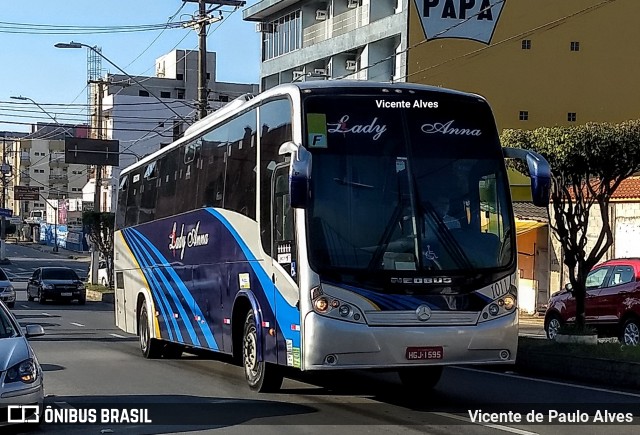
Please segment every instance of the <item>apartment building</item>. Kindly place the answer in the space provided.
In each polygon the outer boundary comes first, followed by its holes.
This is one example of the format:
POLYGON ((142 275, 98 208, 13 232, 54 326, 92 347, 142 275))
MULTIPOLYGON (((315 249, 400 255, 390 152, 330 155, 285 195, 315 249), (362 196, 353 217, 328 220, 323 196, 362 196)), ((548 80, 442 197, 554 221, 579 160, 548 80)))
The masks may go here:
POLYGON ((406 71, 406 56, 404 52, 407 46, 408 0, 335 0, 319 1, 264 0, 242 11, 245 21, 256 21, 256 29, 262 36, 261 89, 266 90, 279 84, 307 80, 320 80, 334 78, 383 81, 402 81, 406 71))
POLYGON ((11 167, 11 172, 7 180, 7 205, 14 210, 14 214, 26 218, 30 211, 46 211, 47 201, 67 199, 82 199, 82 190, 87 182, 87 165, 67 164, 64 157, 65 143, 64 138, 66 134, 78 137, 86 137, 88 130, 86 126, 81 126, 46 124, 36 124, 33 128, 33 132, 21 138, 12 140, 5 148, 5 154, 3 158, 11 167), (13 189, 15 185, 38 187, 42 197, 36 201, 15 200, 13 189))
MULTIPOLYGON (((129 76, 114 74, 108 74, 101 80, 103 84, 93 84, 93 93, 102 90, 101 106, 102 138, 119 140, 120 145, 120 166, 104 168, 102 176, 101 207, 102 211, 111 211, 115 209, 117 186, 120 171, 140 158, 153 152, 179 138, 187 127, 197 119, 198 77, 198 52, 191 50, 174 50, 156 59, 155 76, 143 77, 138 75, 133 79, 129 76)), ((216 81, 216 53, 210 51, 207 55, 207 76, 209 112, 216 110, 235 98, 246 93, 258 93, 258 84, 249 84, 222 82, 216 81)), ((92 178, 85 189, 86 197, 93 198, 96 178, 92 178)))

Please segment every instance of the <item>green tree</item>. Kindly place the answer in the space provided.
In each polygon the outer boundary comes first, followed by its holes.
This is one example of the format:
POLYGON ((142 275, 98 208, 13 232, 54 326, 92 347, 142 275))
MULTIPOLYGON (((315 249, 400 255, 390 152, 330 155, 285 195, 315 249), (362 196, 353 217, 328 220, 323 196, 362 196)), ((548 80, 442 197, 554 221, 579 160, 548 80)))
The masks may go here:
POLYGON ((89 240, 97 251, 101 253, 106 262, 107 270, 107 275, 111 284, 113 273, 113 258, 114 236, 114 225, 115 215, 111 213, 88 211, 82 214, 83 225, 88 229, 89 240))
POLYGON ((501 137, 503 147, 520 147, 538 152, 547 159, 551 167, 552 177, 550 215, 550 227, 559 241, 564 254, 564 264, 568 267, 570 281, 576 300, 576 324, 579 329, 584 329, 585 315, 586 280, 589 272, 602 258, 614 242, 609 217, 609 201, 622 181, 640 170, 640 120, 632 120, 620 124, 594 123, 570 127, 539 128, 534 130, 504 130, 501 137), (592 215, 599 215, 603 224, 599 232, 588 234, 588 226, 592 215), (592 240, 591 250, 587 245, 588 239, 592 240))

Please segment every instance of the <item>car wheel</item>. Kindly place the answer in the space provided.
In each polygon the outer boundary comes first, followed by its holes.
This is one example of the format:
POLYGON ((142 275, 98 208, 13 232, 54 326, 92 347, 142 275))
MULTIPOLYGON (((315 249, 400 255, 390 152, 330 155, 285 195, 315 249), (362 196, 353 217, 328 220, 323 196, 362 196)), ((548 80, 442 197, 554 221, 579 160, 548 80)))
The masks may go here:
POLYGON ((151 338, 151 333, 149 323, 149 317, 148 317, 146 305, 143 305, 139 317, 139 336, 141 350, 144 357, 150 359, 155 359, 160 357, 162 353, 162 343, 155 339, 151 338))
POLYGON ((550 314, 545 320, 544 328, 546 333, 547 338, 550 340, 555 340, 556 336, 557 336, 562 324, 560 317, 556 314, 550 314))
POLYGON ((45 302, 45 300, 43 296, 42 297, 42 293, 41 290, 38 290, 38 299, 40 304, 44 304, 45 302))
POLYGON ((259 361, 258 354, 258 335, 253 312, 252 311, 247 314, 244 329, 242 350, 243 358, 243 364, 245 372, 245 376, 250 388, 255 391, 262 392, 271 392, 279 390, 283 381, 283 375, 280 368, 276 365, 267 363, 264 361, 259 361))
POLYGON ((640 344, 640 321, 636 318, 629 318, 625 321, 621 330, 619 340, 622 344, 627 345, 636 345, 640 344))
POLYGON ((81 305, 85 305, 86 301, 86 296, 83 296, 78 299, 78 304, 81 305))
POLYGON ((34 301, 35 298, 30 294, 28 288, 27 291, 27 300, 30 302, 34 301))
POLYGON ((13 302, 9 302, 6 304, 8 308, 14 308, 15 306, 15 301, 13 302))
POLYGON ((427 391, 433 389, 440 379, 442 374, 443 368, 442 366, 432 366, 430 367, 410 367, 399 369, 398 374, 405 389, 416 392, 421 391, 427 391))

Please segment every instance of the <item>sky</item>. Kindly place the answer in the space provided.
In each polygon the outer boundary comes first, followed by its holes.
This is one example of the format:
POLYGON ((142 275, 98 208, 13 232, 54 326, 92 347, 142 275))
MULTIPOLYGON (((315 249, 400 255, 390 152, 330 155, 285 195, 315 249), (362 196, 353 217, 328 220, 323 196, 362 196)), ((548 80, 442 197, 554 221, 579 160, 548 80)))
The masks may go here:
MULTIPOLYGON (((198 9, 198 4, 179 0, 116 0, 98 1, 76 0, 33 0, 16 2, 4 0, 0 13, 0 131, 30 132, 30 123, 52 121, 49 117, 32 103, 10 99, 11 95, 30 97, 61 122, 71 122, 75 118, 82 122, 82 105, 86 105, 87 65, 87 49, 60 49, 53 47, 56 43, 74 41, 101 48, 103 55, 131 75, 153 76, 155 72, 155 59, 175 49, 198 49, 198 39, 195 29, 177 28, 115 33, 113 27, 166 24, 175 15, 171 22, 188 21, 198 9), (107 27, 100 34, 76 27, 107 27), (67 26, 52 30, 46 26, 67 26)), ((242 21, 242 11, 260 0, 248 0, 245 6, 234 12, 232 7, 224 7, 224 21, 211 24, 207 41, 207 50, 217 52, 217 81, 258 84, 260 63, 260 37, 255 31, 255 23, 242 21)), ((118 69, 102 59, 103 73, 119 73, 118 69)))

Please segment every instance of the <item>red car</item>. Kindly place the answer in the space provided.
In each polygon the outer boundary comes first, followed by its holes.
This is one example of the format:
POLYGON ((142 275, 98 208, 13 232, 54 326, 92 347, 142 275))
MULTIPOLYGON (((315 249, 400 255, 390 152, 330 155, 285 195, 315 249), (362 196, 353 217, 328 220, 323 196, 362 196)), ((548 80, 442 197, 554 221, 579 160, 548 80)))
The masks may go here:
MULTIPOLYGON (((586 282, 585 314, 586 324, 597 329, 599 335, 608 336, 617 336, 621 343, 629 345, 638 345, 640 341, 640 258, 626 258, 609 260, 594 267, 588 275, 586 282)), ((553 294, 549 301, 545 317, 545 329, 548 339, 554 339, 563 324, 575 322, 575 299, 571 291, 571 285, 567 284, 567 288, 563 291, 553 294)))

